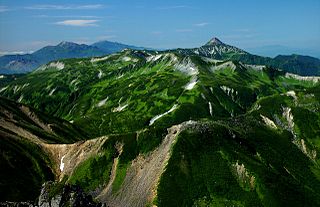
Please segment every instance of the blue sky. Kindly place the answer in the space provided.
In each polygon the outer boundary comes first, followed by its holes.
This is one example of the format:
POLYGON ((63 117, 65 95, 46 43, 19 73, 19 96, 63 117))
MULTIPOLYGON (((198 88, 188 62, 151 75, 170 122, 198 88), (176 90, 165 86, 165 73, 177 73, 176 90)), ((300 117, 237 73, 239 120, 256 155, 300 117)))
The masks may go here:
POLYGON ((156 48, 196 47, 202 45, 215 35, 224 42, 245 49, 273 45, 297 48, 302 48, 320 51, 320 0, 314 0, 258 0, 170 0, 121 0, 64 1, 42 0, 0 0, 0 53, 19 51, 33 51, 47 45, 55 45, 62 41, 70 41, 89 44, 101 40, 117 41, 128 44, 156 48))

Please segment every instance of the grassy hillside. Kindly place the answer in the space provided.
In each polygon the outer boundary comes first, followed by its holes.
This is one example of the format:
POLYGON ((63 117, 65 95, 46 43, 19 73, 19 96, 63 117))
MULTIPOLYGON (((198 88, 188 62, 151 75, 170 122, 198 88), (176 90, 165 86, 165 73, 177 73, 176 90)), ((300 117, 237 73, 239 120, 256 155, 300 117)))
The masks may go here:
MULTIPOLYGON (((26 124, 21 126, 42 138, 51 143, 65 143, 82 139, 106 136, 94 152, 69 172, 64 182, 78 185, 96 197, 100 201, 112 206, 142 206, 154 204, 160 206, 319 206, 320 172, 318 155, 320 148, 319 79, 287 75, 283 72, 270 67, 248 65, 235 61, 220 61, 173 51, 160 53, 149 51, 126 50, 119 53, 94 59, 71 59, 48 63, 32 73, 14 80, 1 87, 0 95, 25 104, 52 117, 58 117, 61 122, 50 126, 62 127, 53 136, 26 124)), ((48 120, 37 111, 39 117, 46 123, 55 122, 54 118, 48 120)), ((23 117, 17 122, 22 124, 27 117, 23 117)))

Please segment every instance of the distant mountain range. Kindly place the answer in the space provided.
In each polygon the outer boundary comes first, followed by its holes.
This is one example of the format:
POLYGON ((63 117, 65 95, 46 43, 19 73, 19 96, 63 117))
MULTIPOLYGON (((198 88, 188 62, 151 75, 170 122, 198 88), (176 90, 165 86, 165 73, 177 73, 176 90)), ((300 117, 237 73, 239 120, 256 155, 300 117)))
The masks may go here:
POLYGON ((101 41, 91 45, 72 43, 74 42, 66 42, 64 41, 55 46, 47 46, 43 48, 38 50, 31 54, 18 55, 7 55, 0 57, 0 73, 8 74, 17 73, 24 73, 32 71, 41 65, 49 62, 55 60, 70 58, 80 58, 100 56, 118 52, 126 48, 135 49, 139 50, 145 48, 128 45, 123 44, 115 42, 105 41, 101 41))
POLYGON ((318 58, 320 58, 320 47, 319 49, 313 48, 299 48, 291 47, 280 45, 264 45, 266 46, 251 47, 245 48, 245 50, 253 54, 269 57, 275 57, 280 54, 285 55, 298 54, 302 54, 318 58))
MULTIPOLYGON (((32 71, 42 65, 54 60, 70 58, 78 58, 93 57, 105 55, 118 52, 126 48, 137 50, 145 50, 146 48, 122 44, 121 43, 106 41, 102 41, 90 45, 71 43, 73 42, 62 42, 55 46, 47 46, 31 54, 19 55, 7 55, 0 57, 0 73, 10 74, 15 73, 23 73, 32 71)), ((266 57, 255 55, 233 46, 224 43, 214 36, 208 43, 198 48, 186 49, 174 49, 178 52, 185 55, 198 55, 219 60, 226 60, 239 61, 246 64, 265 65, 281 69, 287 72, 293 73, 306 76, 320 76, 320 59, 312 57, 293 54, 294 55, 279 55, 274 58, 266 57)))
POLYGON ((214 37, 207 43, 205 45, 198 48, 188 49, 178 49, 179 52, 186 55, 192 55, 190 54, 198 55, 219 60, 226 60, 239 61, 246 64, 265 65, 281 69, 287 72, 293 73, 306 76, 320 76, 320 59, 308 56, 298 55, 295 54, 291 55, 279 55, 274 58, 260 56, 251 54, 243 50, 233 46, 228 45, 220 41, 218 38, 214 37))

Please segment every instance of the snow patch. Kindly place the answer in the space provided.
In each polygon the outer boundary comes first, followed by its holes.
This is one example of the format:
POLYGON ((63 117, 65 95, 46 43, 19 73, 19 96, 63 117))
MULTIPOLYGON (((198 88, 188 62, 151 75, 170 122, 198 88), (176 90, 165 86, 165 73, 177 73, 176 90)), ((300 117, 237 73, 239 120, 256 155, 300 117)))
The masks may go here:
POLYGON ((63 155, 60 161, 60 170, 62 173, 64 169, 64 165, 65 165, 63 161, 64 157, 65 158, 65 154, 64 156, 63 155))
POLYGON ((233 71, 236 69, 236 65, 231 61, 227 61, 229 62, 226 62, 217 66, 212 66, 211 69, 213 73, 214 71, 223 69, 227 68, 231 68, 232 72, 233 71))
POLYGON ((169 64, 176 64, 178 62, 178 58, 175 54, 171 53, 166 53, 168 54, 165 54, 164 58, 169 58, 169 64))
POLYGON ((226 93, 226 94, 230 96, 231 95, 234 93, 237 95, 238 93, 239 92, 233 89, 234 88, 230 88, 227 86, 223 86, 225 85, 219 87, 226 93))
POLYGON ((209 111, 211 116, 213 116, 212 106, 211 102, 208 102, 209 106, 209 111))
POLYGON ((108 56, 107 56, 99 58, 91 58, 90 62, 93 63, 105 60, 106 60, 112 55, 108 56))
POLYGON ((119 106, 113 109, 112 112, 120 112, 125 109, 128 105, 129 104, 121 105, 119 103, 119 106))
POLYGON ((7 86, 5 87, 4 87, 0 89, 0 93, 4 91, 9 87, 7 86))
POLYGON ((162 55, 160 54, 158 55, 152 55, 146 58, 147 62, 156 61, 162 57, 162 55))
POLYGON ((223 62, 223 61, 210 58, 204 57, 200 58, 207 63, 209 63, 214 64, 223 62))
POLYGON ((23 89, 28 86, 30 85, 30 83, 26 83, 22 85, 21 89, 23 89))
POLYGON ((255 65, 245 64, 245 66, 256 71, 261 71, 266 67, 263 65, 255 65))
POLYGON ((108 99, 108 97, 106 97, 106 98, 100 101, 97 105, 97 107, 101 107, 101 106, 105 105, 105 104, 108 99))
POLYGON ((17 85, 15 85, 13 89, 14 90, 14 94, 19 91, 21 87, 17 85))
POLYGON ((268 117, 264 116, 261 114, 260 115, 260 116, 267 126, 271 127, 272 128, 277 129, 277 127, 275 123, 270 119, 268 117))
POLYGON ((122 74, 117 77, 115 78, 118 79, 119 79, 123 77, 125 75, 123 74, 122 74))
MULTIPOLYGON (((76 83, 76 81, 79 80, 77 78, 73 80, 70 82, 70 85, 74 85, 72 84, 76 83)), ((78 84, 74 84, 76 85, 78 84)))
POLYGON ((59 70, 65 69, 64 68, 65 66, 63 62, 58 62, 60 61, 56 62, 51 62, 48 67, 57 68, 59 70))
POLYGON ((289 91, 285 94, 288 96, 290 96, 294 98, 294 100, 297 100, 297 97, 295 91, 289 91))
POLYGON ((55 92, 57 88, 55 88, 51 90, 49 94, 49 96, 52 96, 54 92, 55 92))
POLYGON ((129 57, 127 56, 126 56, 121 59, 126 62, 133 60, 129 57))
POLYGON ((157 115, 150 120, 149 126, 151 126, 155 121, 168 114, 174 111, 178 106, 179 105, 175 104, 174 105, 171 109, 164 113, 159 115, 157 115))
POLYGON ((24 96, 22 95, 21 95, 18 100, 19 104, 21 102, 24 96))
POLYGON ((98 78, 101 79, 101 78, 103 74, 104 73, 100 70, 99 69, 98 78))
POLYGON ((181 72, 191 76, 197 75, 199 72, 197 68, 194 63, 189 59, 191 58, 186 58, 181 62, 179 63, 174 65, 175 68, 181 72))
POLYGON ((195 76, 193 77, 192 77, 190 81, 185 87, 186 90, 192 90, 197 83, 197 77, 195 76))

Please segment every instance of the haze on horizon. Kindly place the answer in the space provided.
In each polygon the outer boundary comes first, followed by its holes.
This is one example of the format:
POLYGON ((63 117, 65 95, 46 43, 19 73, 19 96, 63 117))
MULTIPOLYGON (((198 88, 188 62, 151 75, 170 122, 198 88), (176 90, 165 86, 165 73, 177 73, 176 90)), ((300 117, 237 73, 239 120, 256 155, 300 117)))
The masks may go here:
POLYGON ((204 44, 214 35, 228 44, 257 53, 268 50, 280 53, 292 52, 320 57, 320 0, 308 0, 304 1, 292 0, 277 1, 271 0, 258 2, 253 0, 199 1, 194 0, 186 1, 179 0, 173 1, 138 0, 134 1, 125 0, 121 1, 112 0, 108 1, 97 0, 89 1, 76 0, 67 2, 62 0, 50 1, 31 0, 22 2, 15 0, 0 0, 0 55, 15 52, 25 52, 34 51, 46 45, 55 45, 62 41, 69 41, 88 44, 103 40, 115 41, 127 44, 152 48, 184 48, 197 47, 204 44))

